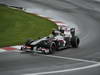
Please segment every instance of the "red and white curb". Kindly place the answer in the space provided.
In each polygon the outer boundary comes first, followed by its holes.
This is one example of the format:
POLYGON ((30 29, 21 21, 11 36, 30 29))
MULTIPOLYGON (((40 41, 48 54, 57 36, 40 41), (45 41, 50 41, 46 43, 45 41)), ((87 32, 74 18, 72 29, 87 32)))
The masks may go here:
POLYGON ((11 51, 20 49, 21 47, 21 45, 16 45, 18 46, 12 46, 0 48, 0 53, 3 52, 11 51))

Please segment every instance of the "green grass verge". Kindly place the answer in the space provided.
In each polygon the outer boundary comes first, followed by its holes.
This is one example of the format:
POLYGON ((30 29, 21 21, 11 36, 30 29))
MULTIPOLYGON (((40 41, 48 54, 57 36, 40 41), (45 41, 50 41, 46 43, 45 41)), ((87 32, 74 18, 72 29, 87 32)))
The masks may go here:
POLYGON ((44 18, 42 18, 38 16, 31 14, 26 13, 20 10, 13 9, 9 8, 6 6, 0 5, 0 47, 8 46, 13 45, 22 44, 27 38, 31 38, 36 39, 39 37, 43 37, 49 35, 51 32, 52 28, 56 28, 57 27, 56 24, 55 24, 52 22, 44 18))

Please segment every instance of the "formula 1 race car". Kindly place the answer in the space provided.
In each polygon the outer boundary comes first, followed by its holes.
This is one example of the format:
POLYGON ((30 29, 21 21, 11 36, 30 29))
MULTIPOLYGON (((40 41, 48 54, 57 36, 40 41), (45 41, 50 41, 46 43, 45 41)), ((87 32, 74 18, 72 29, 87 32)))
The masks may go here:
MULTIPOLYGON (((49 37, 45 37, 37 40, 27 40, 27 42, 21 47, 21 51, 23 51, 27 52, 28 51, 38 53, 48 54, 52 54, 56 51, 68 48, 78 48, 80 41, 79 37, 75 35, 75 28, 71 28, 69 32, 69 34, 63 34, 62 36, 60 31, 56 33, 55 34, 53 37, 47 36, 49 37)), ((68 33, 67 31, 66 33, 68 33)))

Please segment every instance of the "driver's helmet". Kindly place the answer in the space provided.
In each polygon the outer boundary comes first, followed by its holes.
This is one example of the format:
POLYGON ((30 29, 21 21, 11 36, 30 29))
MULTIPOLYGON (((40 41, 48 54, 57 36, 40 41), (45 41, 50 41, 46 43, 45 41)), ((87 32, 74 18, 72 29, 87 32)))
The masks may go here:
POLYGON ((47 36, 46 39, 50 39, 50 36, 47 36))
POLYGON ((60 34, 60 33, 57 29, 53 29, 52 31, 52 35, 54 35, 55 36, 60 34))
POLYGON ((71 28, 70 31, 71 32, 75 32, 75 28, 71 28))

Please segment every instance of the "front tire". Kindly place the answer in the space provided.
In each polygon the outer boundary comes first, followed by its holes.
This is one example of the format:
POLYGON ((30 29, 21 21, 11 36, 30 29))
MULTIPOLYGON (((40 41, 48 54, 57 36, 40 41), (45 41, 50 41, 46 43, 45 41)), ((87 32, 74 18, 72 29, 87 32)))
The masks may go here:
POLYGON ((51 43, 49 48, 49 52, 48 53, 44 52, 46 54, 54 54, 56 49, 56 47, 55 43, 51 43))

